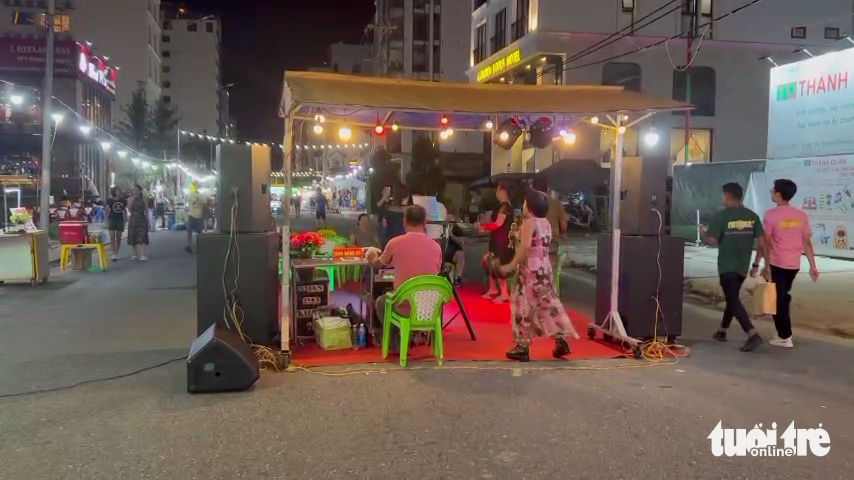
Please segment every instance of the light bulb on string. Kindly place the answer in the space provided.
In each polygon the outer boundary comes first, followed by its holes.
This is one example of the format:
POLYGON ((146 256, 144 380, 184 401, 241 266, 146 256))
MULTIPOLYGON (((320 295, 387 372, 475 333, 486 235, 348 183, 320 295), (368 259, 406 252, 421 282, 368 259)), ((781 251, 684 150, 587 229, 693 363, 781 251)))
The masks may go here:
POLYGON ((443 126, 447 126, 449 124, 449 120, 447 116, 448 115, 443 114, 440 120, 440 124, 443 126))
POLYGON ((619 126, 618 129, 617 128, 619 134, 624 134, 626 131, 626 127, 624 126, 619 126))
POLYGON ((646 134, 644 138, 645 142, 648 146, 654 146, 658 143, 659 139, 659 135, 654 128, 650 128, 650 129, 646 134))
POLYGON ((598 124, 599 120, 598 116, 594 116, 590 118, 590 123, 594 124, 598 124))
POLYGON ((385 130, 382 124, 378 122, 376 126, 374 128, 374 133, 377 135, 383 135, 385 131, 385 130))
POLYGON ((24 97, 22 95, 14 94, 10 96, 10 100, 11 104, 17 106, 22 105, 24 101, 24 97))
POLYGON ((52 116, 54 122, 57 126, 61 123, 64 118, 64 114, 62 113, 53 113, 52 116))
POLYGON ((90 126, 86 125, 81 125, 80 127, 79 125, 79 130, 85 135, 89 135, 92 129, 90 126))
POLYGON ((491 130, 494 128, 494 124, 492 120, 487 120, 484 125, 484 126, 486 129, 491 130))
POLYGON ((561 132, 561 133, 564 143, 571 145, 575 143, 576 141, 576 134, 571 130, 565 130, 561 132))
POLYGON ((352 134, 350 128, 346 126, 343 126, 339 128, 338 135, 341 140, 348 140, 351 138, 352 134))
POLYGON ((106 152, 109 151, 112 145, 109 141, 104 141, 100 143, 101 148, 106 152))
POLYGON ((313 130, 315 134, 322 134, 323 132, 323 127, 319 123, 314 125, 313 130))
POLYGON ((397 121, 395 120, 393 123, 391 128, 393 132, 397 132, 399 130, 399 126, 397 121))
POLYGON ((509 140, 509 133, 506 131, 502 131, 501 133, 500 131, 499 137, 501 141, 505 141, 509 140))

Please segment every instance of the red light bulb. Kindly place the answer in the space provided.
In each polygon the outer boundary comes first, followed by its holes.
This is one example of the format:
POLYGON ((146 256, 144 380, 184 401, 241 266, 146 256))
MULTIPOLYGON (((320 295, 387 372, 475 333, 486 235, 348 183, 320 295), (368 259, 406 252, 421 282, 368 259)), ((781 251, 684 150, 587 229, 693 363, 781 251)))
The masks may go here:
POLYGON ((449 120, 447 116, 445 115, 444 114, 441 118, 440 122, 442 126, 447 126, 449 122, 449 120))
POLYGON ((374 130, 375 134, 380 135, 382 135, 384 132, 384 128, 381 124, 377 124, 374 130))

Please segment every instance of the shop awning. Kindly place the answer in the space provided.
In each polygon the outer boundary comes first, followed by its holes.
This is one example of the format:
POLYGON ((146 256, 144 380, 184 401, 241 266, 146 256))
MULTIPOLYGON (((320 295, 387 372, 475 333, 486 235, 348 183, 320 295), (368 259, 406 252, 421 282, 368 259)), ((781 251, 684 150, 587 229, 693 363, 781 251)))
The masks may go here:
POLYGON ((285 73, 280 115, 293 110, 295 119, 312 120, 319 113, 324 115, 327 121, 371 128, 380 122, 387 126, 396 121, 401 128, 414 129, 441 129, 439 121, 442 115, 447 115, 453 128, 459 130, 480 130, 487 119, 495 116, 518 115, 533 118, 540 116, 555 117, 564 124, 574 118, 591 115, 644 113, 692 109, 692 105, 663 97, 648 95, 625 90, 621 87, 581 85, 519 85, 452 83, 337 74, 322 72, 289 72, 285 73))

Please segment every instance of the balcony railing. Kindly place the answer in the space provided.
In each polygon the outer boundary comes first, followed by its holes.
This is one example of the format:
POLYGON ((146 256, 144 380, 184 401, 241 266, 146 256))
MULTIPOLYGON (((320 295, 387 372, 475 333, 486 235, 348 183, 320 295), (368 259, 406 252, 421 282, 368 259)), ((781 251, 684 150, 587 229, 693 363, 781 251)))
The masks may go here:
POLYGON ((527 15, 516 19, 516 21, 511 25, 512 41, 515 41, 523 37, 529 33, 528 26, 528 19, 527 15))

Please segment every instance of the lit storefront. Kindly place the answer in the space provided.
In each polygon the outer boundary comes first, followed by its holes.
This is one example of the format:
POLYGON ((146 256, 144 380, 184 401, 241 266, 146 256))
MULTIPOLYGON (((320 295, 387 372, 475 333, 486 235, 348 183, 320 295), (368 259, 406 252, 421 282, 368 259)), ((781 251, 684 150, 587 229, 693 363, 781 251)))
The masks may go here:
MULTIPOLYGON (((103 59, 93 55, 88 47, 65 35, 56 39, 55 60, 54 98, 51 122, 57 126, 52 143, 52 194, 59 195, 64 190, 74 196, 80 196, 83 191, 103 195, 109 184, 110 165, 95 140, 94 129, 110 130, 112 125, 112 107, 115 97, 115 72, 103 59), (77 115, 89 121, 94 128, 87 132, 78 128, 72 120, 77 115)), ((0 78, 5 81, 0 87, 0 173, 29 175, 36 180, 41 173, 42 140, 42 99, 41 88, 44 79, 45 39, 37 37, 6 36, 0 38, 0 78)), ((24 195, 26 202, 35 204, 35 190, 24 195)))

